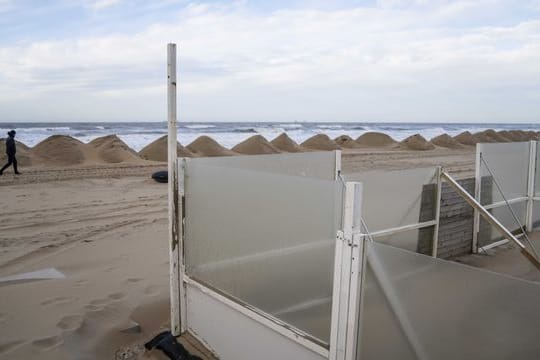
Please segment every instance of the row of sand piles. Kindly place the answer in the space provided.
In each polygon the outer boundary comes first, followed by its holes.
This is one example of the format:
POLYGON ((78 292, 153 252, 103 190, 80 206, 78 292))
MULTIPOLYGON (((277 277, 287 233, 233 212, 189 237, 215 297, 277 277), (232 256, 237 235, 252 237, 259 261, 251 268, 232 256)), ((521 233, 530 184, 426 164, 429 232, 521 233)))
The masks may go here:
MULTIPOLYGON (((418 133, 398 142, 386 134, 375 132, 367 132, 355 139, 347 135, 341 135, 333 140, 324 134, 318 134, 299 144, 284 133, 269 141, 261 135, 255 135, 243 141, 230 149, 225 148, 213 139, 207 136, 201 136, 185 147, 177 143, 178 156, 182 157, 247 155, 260 154, 273 154, 285 152, 328 151, 340 149, 373 148, 387 148, 426 151, 438 147, 456 149, 474 145, 480 142, 507 142, 535 140, 540 139, 540 134, 533 131, 495 131, 490 129, 472 134, 466 131, 452 137, 447 134, 443 134, 428 140, 418 133)), ((145 147, 138 153, 133 150, 119 138, 113 135, 97 138, 86 144, 72 137, 61 135, 54 135, 44 140, 31 149, 18 141, 18 160, 22 166, 37 165, 56 165, 60 166, 111 163, 136 163, 146 160, 165 162, 167 158, 168 141, 166 135, 158 139, 145 147)), ((6 157, 3 151, 0 155, 0 161, 5 161, 6 157)), ((0 138, 0 149, 4 148, 4 140, 0 138)))
MULTIPOLYGON (((111 135, 94 139, 91 143, 86 144, 72 137, 61 135, 53 135, 42 141, 32 148, 30 148, 17 141, 17 160, 23 166, 39 165, 52 166, 90 165, 108 163, 140 163, 142 160, 136 152, 115 135, 111 135)), ((5 140, 0 140, 0 147, 3 148, 5 140)), ((0 157, 0 160, 5 161, 5 155, 0 157)))

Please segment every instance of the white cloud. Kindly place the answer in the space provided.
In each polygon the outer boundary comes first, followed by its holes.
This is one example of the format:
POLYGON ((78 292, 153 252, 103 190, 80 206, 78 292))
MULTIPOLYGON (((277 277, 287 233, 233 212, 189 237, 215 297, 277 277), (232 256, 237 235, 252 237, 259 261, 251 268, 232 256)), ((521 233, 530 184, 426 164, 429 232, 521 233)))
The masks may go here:
POLYGON ((118 4, 123 0, 93 0, 88 3, 87 6, 92 9, 98 11, 118 4))
POLYGON ((40 97, 59 104, 57 113, 61 114, 61 103, 67 98, 86 107, 79 97, 90 96, 98 104, 84 109, 84 115, 97 120, 107 109, 116 114, 119 107, 131 102, 130 116, 138 117, 142 106, 146 115, 153 109, 158 119, 163 112, 165 44, 172 41, 178 43, 179 80, 184 112, 189 118, 212 119, 219 115, 227 120, 272 119, 296 120, 292 116, 339 116, 344 120, 433 120, 436 116, 450 120, 478 120, 500 114, 501 103, 515 109, 516 119, 526 121, 539 116, 538 96, 540 72, 540 20, 525 21, 513 26, 482 26, 464 29, 447 27, 444 22, 451 13, 467 12, 467 1, 461 2, 462 6, 443 4, 426 13, 392 9, 407 2, 424 7, 425 1, 395 1, 380 2, 382 7, 327 11, 311 10, 282 10, 267 14, 255 14, 236 4, 231 6, 189 5, 174 24, 155 24, 136 33, 46 41, 0 48, 0 106, 4 101, 4 116, 13 115, 18 104, 40 97), (457 102, 453 114, 446 114, 448 102, 457 102), (469 102, 476 99, 477 106, 459 106, 458 101, 469 102))

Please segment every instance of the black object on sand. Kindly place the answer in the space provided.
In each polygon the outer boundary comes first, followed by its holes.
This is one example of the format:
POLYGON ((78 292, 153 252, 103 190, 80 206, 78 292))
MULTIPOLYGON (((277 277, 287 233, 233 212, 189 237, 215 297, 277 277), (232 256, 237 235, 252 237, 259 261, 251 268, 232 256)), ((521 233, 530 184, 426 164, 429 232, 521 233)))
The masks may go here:
POLYGON ((147 350, 151 350, 155 348, 160 350, 172 360, 202 360, 201 358, 190 354, 184 347, 183 345, 177 342, 176 338, 172 335, 170 331, 166 331, 159 334, 151 340, 144 345, 147 350))
POLYGON ((152 178, 157 182, 162 183, 167 183, 168 181, 168 171, 166 170, 164 171, 159 171, 152 174, 152 178))

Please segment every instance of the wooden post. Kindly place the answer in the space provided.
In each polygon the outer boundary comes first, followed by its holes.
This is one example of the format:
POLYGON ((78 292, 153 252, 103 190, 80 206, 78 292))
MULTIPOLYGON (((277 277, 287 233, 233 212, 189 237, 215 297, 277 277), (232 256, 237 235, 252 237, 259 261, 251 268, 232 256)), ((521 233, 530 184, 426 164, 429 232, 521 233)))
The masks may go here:
POLYGON ((177 106, 176 97, 177 93, 176 88, 176 44, 167 44, 167 87, 168 125, 168 184, 169 246, 170 268, 170 295, 171 317, 171 333, 176 336, 180 335, 180 291, 181 287, 180 268, 180 257, 181 253, 180 249, 181 225, 179 219, 179 211, 181 211, 179 204, 178 179, 177 150, 177 106))

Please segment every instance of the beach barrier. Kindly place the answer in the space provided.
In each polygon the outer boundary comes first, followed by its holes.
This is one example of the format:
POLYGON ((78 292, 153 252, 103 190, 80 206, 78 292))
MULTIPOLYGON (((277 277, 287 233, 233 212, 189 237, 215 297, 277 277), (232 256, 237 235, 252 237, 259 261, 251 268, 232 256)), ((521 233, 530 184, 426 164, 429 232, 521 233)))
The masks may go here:
MULTIPOLYGON (((491 212, 493 216, 518 237, 522 236, 528 240, 526 232, 532 231, 540 222, 540 175, 537 157, 538 148, 537 141, 515 143, 477 143, 475 181, 475 199, 491 212)), ((509 241, 504 238, 481 218, 479 212, 475 210, 475 218, 473 236, 473 252, 484 251, 509 241)))
MULTIPOLYGON (((171 274, 171 329, 174 336, 188 332, 222 360, 276 359, 328 360, 405 359, 537 359, 540 351, 537 335, 540 331, 540 313, 536 310, 540 297, 540 284, 510 277, 419 254, 423 237, 432 244, 429 254, 436 255, 442 181, 443 177, 479 210, 488 211, 440 168, 341 175, 341 151, 210 158, 176 159, 176 77, 171 75, 176 52, 171 43, 169 50, 169 211, 171 274)), ((486 216, 506 234, 508 230, 491 216, 486 216)), ((536 179, 528 173, 528 184, 536 179)))
POLYGON ((437 192, 444 174, 438 168, 352 174, 349 179, 363 179, 364 183, 340 177, 340 155, 338 151, 214 158, 179 159, 178 164, 183 229, 180 285, 181 328, 197 338, 221 359, 284 358, 307 359, 452 359, 459 358, 502 359, 517 352, 525 359, 533 359, 540 349, 533 334, 540 331, 540 317, 534 309, 540 297, 540 285, 418 254, 419 229, 430 229, 430 241, 437 221, 437 192), (504 334, 505 342, 492 340, 504 334), (494 291, 504 293, 494 300, 494 291), (384 235, 393 234, 392 243, 384 235), (370 221, 374 230, 366 228, 370 221), (482 334, 477 340, 475 331, 482 334))

